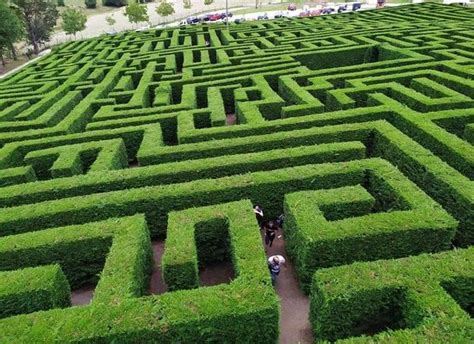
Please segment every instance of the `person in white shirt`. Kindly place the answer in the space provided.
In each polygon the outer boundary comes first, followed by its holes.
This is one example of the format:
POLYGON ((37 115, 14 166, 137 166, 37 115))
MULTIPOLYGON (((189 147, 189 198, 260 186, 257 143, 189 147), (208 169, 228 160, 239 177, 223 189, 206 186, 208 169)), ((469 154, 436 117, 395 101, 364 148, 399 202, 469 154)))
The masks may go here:
POLYGON ((258 205, 254 205, 253 210, 256 216, 256 219, 258 224, 261 230, 263 228, 264 218, 263 209, 258 205))
POLYGON ((282 265, 285 264, 286 261, 284 257, 280 255, 274 255, 270 257, 269 257, 267 263, 268 261, 268 267, 270 271, 272 284, 274 287, 276 283, 276 279, 279 274, 281 270, 282 265))

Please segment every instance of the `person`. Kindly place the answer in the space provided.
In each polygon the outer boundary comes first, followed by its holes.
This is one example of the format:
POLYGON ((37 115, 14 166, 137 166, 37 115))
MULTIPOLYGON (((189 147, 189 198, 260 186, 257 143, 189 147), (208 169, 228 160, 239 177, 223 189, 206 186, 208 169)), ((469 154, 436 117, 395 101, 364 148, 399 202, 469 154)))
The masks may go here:
POLYGON ((284 257, 280 255, 274 255, 270 257, 269 257, 267 263, 268 261, 268 266, 271 276, 272 287, 273 285, 274 287, 276 283, 276 279, 280 272, 281 268, 281 267, 286 261, 284 257))
POLYGON ((256 216, 256 219, 258 224, 261 230, 263 227, 264 219, 263 208, 262 208, 258 205, 254 205, 253 210, 256 216))
POLYGON ((268 223, 264 224, 265 232, 265 244, 270 247, 271 247, 275 238, 276 234, 276 232, 278 229, 276 225, 273 221, 269 221, 268 223))
POLYGON ((275 221, 278 228, 281 229, 283 228, 284 219, 284 215, 283 213, 281 214, 277 217, 276 221, 275 221))

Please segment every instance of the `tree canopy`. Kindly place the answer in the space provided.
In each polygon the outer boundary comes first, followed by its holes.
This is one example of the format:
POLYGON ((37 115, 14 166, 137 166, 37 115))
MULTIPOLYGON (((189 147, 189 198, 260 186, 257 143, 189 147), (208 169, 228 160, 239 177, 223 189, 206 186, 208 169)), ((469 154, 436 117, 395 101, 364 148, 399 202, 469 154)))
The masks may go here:
POLYGON ((67 34, 72 34, 75 36, 77 32, 83 31, 86 27, 87 18, 85 14, 81 10, 73 8, 68 8, 61 14, 62 20, 62 27, 67 34))
POLYGON ((43 42, 48 41, 58 18, 59 13, 56 7, 56 2, 52 0, 13 0, 13 2, 17 7, 26 26, 27 36, 29 41, 33 46, 34 54, 39 54, 39 44, 43 42))
POLYGON ((174 7, 172 3, 167 2, 167 0, 161 0, 159 5, 156 8, 156 13, 161 16, 165 17, 171 15, 175 13, 174 7))
MULTIPOLYGON (((7 49, 11 50, 14 57, 16 57, 14 46, 14 43, 18 41, 24 34, 24 29, 23 24, 18 16, 13 9, 9 7, 7 3, 3 0, 0 0, 0 53, 3 57, 3 51, 7 49)), ((2 63, 4 62, 2 58, 2 63)))
POLYGON ((145 5, 141 5, 137 2, 131 2, 125 9, 125 16, 127 16, 129 21, 132 23, 146 22, 150 19, 147 13, 147 8, 145 5))

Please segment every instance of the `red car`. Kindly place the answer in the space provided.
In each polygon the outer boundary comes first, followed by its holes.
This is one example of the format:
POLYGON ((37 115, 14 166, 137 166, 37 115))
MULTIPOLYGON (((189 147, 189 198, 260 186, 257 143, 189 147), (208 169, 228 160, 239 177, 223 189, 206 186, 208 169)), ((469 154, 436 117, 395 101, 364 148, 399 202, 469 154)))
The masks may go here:
POLYGON ((291 11, 295 11, 297 8, 296 4, 292 3, 288 5, 288 10, 291 11))
POLYGON ((321 15, 321 10, 317 9, 316 10, 312 10, 310 13, 310 16, 317 16, 321 15))
POLYGON ((210 21, 216 21, 222 19, 222 15, 220 14, 216 14, 218 13, 210 15, 209 20, 210 21))
POLYGON ((308 17, 310 16, 310 12, 308 11, 304 11, 299 13, 299 17, 308 17))

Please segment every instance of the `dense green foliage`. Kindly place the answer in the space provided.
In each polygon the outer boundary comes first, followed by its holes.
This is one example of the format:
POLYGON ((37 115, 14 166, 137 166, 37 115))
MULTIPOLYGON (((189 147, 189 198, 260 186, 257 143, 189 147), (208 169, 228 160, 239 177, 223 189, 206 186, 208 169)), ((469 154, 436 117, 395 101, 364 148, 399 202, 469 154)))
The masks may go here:
MULTIPOLYGON (((410 6, 319 17, 247 22, 237 25, 197 25, 116 34, 60 45, 52 53, 0 82, 0 342, 117 342, 215 342, 274 343, 278 340, 279 300, 271 284, 252 204, 261 204, 268 220, 285 213, 283 232, 288 262, 294 265, 303 290, 311 297, 311 319, 316 340, 356 342, 472 342, 473 259, 474 227, 474 139, 473 9, 433 4, 410 6), (202 277, 209 267, 226 265, 234 274, 217 285, 207 285, 202 277), (94 287, 91 303, 78 308, 74 296, 82 287, 94 287), (162 283, 154 289, 149 279, 162 283)), ((142 4, 129 3, 143 17, 142 4)), ((172 4, 163 0, 167 13, 172 15, 172 4)))
MULTIPOLYGON (((321 339, 333 341, 354 336, 366 335, 375 329, 387 327, 393 331, 380 333, 372 339, 377 342, 403 343, 410 342, 432 342, 440 340, 452 343, 472 341, 473 337, 471 311, 474 290, 473 267, 474 250, 472 248, 442 253, 391 260, 384 260, 368 263, 357 263, 347 266, 320 270, 315 274, 312 285, 311 318, 314 327, 321 339)), ((340 341, 342 343, 365 343, 370 339, 364 336, 340 341)))
POLYGON ((62 27, 64 31, 68 34, 72 34, 75 36, 78 32, 83 31, 86 27, 87 18, 85 14, 80 10, 73 8, 68 8, 61 14, 62 22, 62 27))

